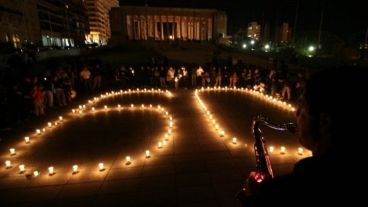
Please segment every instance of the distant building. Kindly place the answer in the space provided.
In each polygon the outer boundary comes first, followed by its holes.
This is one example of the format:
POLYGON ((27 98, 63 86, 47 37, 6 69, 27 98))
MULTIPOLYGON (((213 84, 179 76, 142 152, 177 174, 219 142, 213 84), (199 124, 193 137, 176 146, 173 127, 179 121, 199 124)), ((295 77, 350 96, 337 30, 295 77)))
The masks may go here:
POLYGON ((253 21, 255 22, 250 22, 248 25, 248 37, 252 39, 257 40, 257 41, 260 40, 261 30, 261 25, 258 24, 258 22, 253 21))
POLYGON ((112 7, 119 7, 119 0, 84 0, 84 4, 87 11, 88 18, 89 24, 89 32, 86 36, 86 41, 89 43, 97 43, 101 45, 107 44, 107 42, 111 36, 111 31, 109 13, 112 7))
POLYGON ((124 39, 133 40, 197 40, 206 41, 214 39, 220 36, 223 37, 226 35, 227 27, 227 17, 225 12, 209 9, 174 8, 150 7, 123 6, 119 8, 113 8, 111 11, 111 19, 112 39, 115 41, 119 41, 124 39))
POLYGON ((42 45, 45 46, 72 47, 83 44, 85 38, 85 34, 87 30, 87 21, 83 4, 83 0, 38 0, 37 7, 41 31, 42 41, 42 45))
POLYGON ((283 22, 285 23, 283 23, 279 26, 278 37, 277 43, 279 44, 283 44, 285 45, 290 43, 291 39, 291 29, 289 25, 290 24, 283 22))
POLYGON ((38 43, 40 40, 40 25, 38 20, 37 7, 37 0, 29 0, 25 1, 13 0, 0 0, 0 42, 6 42, 11 43, 14 47, 19 48, 23 43, 28 42, 38 43))

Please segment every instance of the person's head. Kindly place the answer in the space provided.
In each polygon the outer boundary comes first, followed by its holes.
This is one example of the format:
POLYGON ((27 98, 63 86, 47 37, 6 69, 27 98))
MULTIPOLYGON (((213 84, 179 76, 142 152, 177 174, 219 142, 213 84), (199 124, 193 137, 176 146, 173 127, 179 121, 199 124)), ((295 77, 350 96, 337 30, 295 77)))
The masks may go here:
POLYGON ((342 146, 350 147, 357 141, 355 136, 359 134, 358 130, 362 130, 358 124, 362 125, 358 116, 361 114, 365 114, 367 105, 363 101, 362 95, 366 94, 368 75, 368 68, 343 67, 342 68, 327 70, 317 73, 308 80, 297 111, 297 123, 299 131, 299 140, 303 146, 310 150, 315 154, 324 154, 333 151, 340 150, 342 146))

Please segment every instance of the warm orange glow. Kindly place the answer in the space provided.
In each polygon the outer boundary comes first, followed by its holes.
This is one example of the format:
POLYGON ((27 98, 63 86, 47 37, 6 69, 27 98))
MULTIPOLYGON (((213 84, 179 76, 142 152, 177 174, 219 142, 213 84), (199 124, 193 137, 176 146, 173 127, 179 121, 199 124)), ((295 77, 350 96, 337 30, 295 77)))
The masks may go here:
POLYGON ((233 137, 232 143, 235 144, 237 144, 237 138, 235 137, 233 137))
POLYGON ((39 170, 38 172, 37 170, 33 172, 34 177, 38 177, 40 175, 39 170))
POLYGON ((48 127, 51 128, 52 127, 52 123, 50 122, 48 122, 48 127))
POLYGON ((271 146, 269 148, 269 152, 272 153, 273 153, 275 149, 273 148, 275 147, 271 146))
POLYGON ((298 153, 299 155, 303 155, 304 151, 304 149, 300 147, 298 149, 298 153))
POLYGON ((25 138, 24 136, 24 139, 27 144, 30 143, 30 139, 27 135, 25 138))
POLYGON ((36 134, 41 134, 41 130, 40 129, 36 129, 36 134))
POLYGON ((63 119, 63 117, 61 116, 59 116, 59 120, 62 121, 63 119))

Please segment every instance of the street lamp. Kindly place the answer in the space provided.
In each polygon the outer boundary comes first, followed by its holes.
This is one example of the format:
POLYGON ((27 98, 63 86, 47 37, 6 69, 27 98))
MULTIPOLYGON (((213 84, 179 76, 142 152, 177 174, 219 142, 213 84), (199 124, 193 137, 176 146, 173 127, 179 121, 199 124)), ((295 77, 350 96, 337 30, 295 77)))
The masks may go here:
POLYGON ((247 44, 244 43, 242 46, 243 49, 246 49, 247 48, 247 44))

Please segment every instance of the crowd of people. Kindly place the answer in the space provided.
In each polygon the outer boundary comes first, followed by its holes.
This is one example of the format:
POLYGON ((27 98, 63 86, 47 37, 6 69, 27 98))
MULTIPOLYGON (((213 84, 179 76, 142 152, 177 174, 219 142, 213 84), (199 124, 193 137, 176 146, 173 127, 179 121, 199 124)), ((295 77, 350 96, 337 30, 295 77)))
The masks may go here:
POLYGON ((304 72, 292 73, 286 70, 267 69, 245 64, 227 65, 221 66, 212 64, 206 65, 169 65, 163 62, 159 62, 138 66, 134 66, 120 65, 113 68, 97 59, 92 61, 84 62, 60 64, 56 67, 48 68, 40 74, 34 75, 24 75, 21 80, 14 81, 9 85, 5 87, 5 95, 2 101, 3 108, 7 115, 5 121, 10 123, 16 121, 22 120, 31 116, 41 116, 54 108, 64 107, 71 103, 73 99, 80 95, 89 94, 99 90, 103 87, 107 88, 112 86, 116 86, 120 88, 139 87, 144 87, 168 89, 211 87, 242 87, 253 88, 285 100, 294 100, 298 97, 302 90, 304 85, 304 72))

